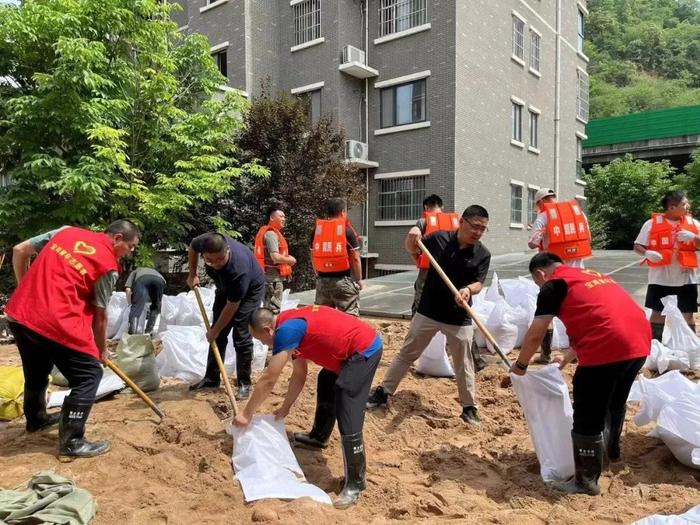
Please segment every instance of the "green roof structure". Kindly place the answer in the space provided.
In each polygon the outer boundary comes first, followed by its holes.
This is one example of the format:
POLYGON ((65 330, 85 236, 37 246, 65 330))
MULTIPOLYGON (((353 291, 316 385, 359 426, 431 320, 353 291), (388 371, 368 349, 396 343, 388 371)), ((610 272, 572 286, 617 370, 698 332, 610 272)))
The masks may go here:
POLYGON ((620 116, 591 120, 586 127, 587 138, 582 145, 586 148, 608 145, 692 135, 700 135, 700 105, 694 105, 641 112, 620 116))

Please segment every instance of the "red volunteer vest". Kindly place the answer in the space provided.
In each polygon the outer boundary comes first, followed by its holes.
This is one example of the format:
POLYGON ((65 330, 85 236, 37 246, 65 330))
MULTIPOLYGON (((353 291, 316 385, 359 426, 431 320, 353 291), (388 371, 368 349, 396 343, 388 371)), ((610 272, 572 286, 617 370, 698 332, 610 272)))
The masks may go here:
POLYGON ((569 201, 543 204, 544 209, 547 214, 547 226, 548 246, 547 251, 558 255, 564 262, 589 256, 592 254, 590 241, 591 237, 587 222, 578 202, 573 199, 569 201))
MULTIPOLYGON (((256 258, 264 272, 266 267, 265 260, 265 252, 264 235, 270 230, 274 231, 277 236, 279 244, 279 253, 284 256, 289 256, 288 243, 278 228, 268 224, 261 227, 256 235, 254 249, 256 258)), ((275 264, 266 266, 276 267, 282 277, 289 277, 292 273, 292 267, 288 264, 275 264)))
MULTIPOLYGON (((456 231, 459 227, 459 214, 452 212, 426 212, 422 215, 425 220, 425 230, 423 234, 425 236, 441 230, 452 231, 456 231)), ((430 266, 430 262, 427 256, 421 253, 417 262, 417 267, 421 269, 428 269, 430 266)))
POLYGON ((355 317, 332 308, 324 306, 313 305, 282 312, 277 318, 277 328, 286 321, 292 319, 304 319, 307 323, 307 331, 294 355, 312 361, 318 365, 339 375, 343 362, 353 355, 369 348, 375 340, 377 333, 372 327, 355 317))
POLYGON ((608 276, 589 269, 580 269, 562 265, 556 268, 551 277, 553 279, 563 279, 568 287, 568 292, 560 310, 559 317, 564 324, 571 342, 571 346, 576 352, 581 366, 594 366, 649 356, 651 341, 651 329, 644 312, 621 286, 608 276))
POLYGON ((666 219, 663 213, 654 213, 652 216, 652 224, 649 236, 649 244, 648 249, 659 252, 664 258, 660 261, 655 263, 645 259, 643 262, 653 267, 658 267, 670 265, 672 261, 674 253, 674 242, 677 241, 677 252, 676 256, 680 267, 692 269, 698 268, 698 263, 696 253, 696 244, 694 241, 688 242, 682 242, 675 237, 680 230, 687 230, 697 235, 699 230, 695 225, 691 215, 686 215, 676 226, 666 219))
POLYGON ((94 310, 93 302, 95 285, 101 276, 110 271, 117 271, 119 267, 111 239, 108 235, 74 227, 69 227, 57 233, 40 252, 13 294, 6 308, 7 314, 19 323, 45 337, 74 350, 92 355, 99 359, 99 350, 96 345, 92 329, 94 310))

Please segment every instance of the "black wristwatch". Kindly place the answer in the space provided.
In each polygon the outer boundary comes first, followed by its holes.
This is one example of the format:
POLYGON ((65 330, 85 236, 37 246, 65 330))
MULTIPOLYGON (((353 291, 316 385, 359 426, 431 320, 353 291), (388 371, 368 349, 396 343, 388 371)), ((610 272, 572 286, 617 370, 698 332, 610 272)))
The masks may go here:
POLYGON ((527 370, 527 369, 529 365, 521 363, 518 359, 514 362, 514 366, 519 369, 522 370, 527 370))

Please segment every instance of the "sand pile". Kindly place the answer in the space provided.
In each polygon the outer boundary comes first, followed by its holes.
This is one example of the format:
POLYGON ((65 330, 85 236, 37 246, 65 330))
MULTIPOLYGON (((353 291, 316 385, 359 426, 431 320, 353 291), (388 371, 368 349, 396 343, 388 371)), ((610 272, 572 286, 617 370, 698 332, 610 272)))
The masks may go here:
MULTIPOLYGON (((15 421, 0 430, 0 485, 14 487, 41 469, 52 468, 90 491, 97 497, 98 511, 95 524, 211 524, 241 522, 282 523, 379 523, 436 520, 447 523, 562 523, 628 523, 651 513, 680 513, 700 502, 700 473, 680 465, 662 442, 643 436, 650 429, 634 427, 629 414, 623 446, 623 462, 603 472, 601 497, 565 496, 546 488, 539 476, 539 468, 515 394, 499 387, 502 371, 494 364, 478 375, 478 396, 483 424, 474 430, 460 421, 455 382, 449 379, 424 378, 410 373, 395 396, 390 410, 371 411, 366 419, 365 434, 368 462, 368 488, 355 508, 342 512, 307 500, 288 502, 269 500, 246 505, 231 469, 232 438, 225 433, 220 417, 227 415, 224 392, 191 395, 184 384, 168 381, 152 396, 170 417, 158 426, 156 416, 138 399, 126 393, 96 404, 88 426, 89 438, 111 440, 113 449, 100 458, 62 463, 55 458, 56 429, 37 435, 24 434, 24 420, 15 421)), ((308 479, 330 493, 341 489, 343 466, 337 429, 328 448, 322 452, 294 449, 308 479)), ((315 367, 301 396, 287 420, 288 432, 310 429, 315 402, 315 367)), ((381 331, 387 348, 376 377, 380 380, 403 340, 408 324, 400 321, 372 321, 381 331)), ((281 404, 291 366, 265 406, 270 411, 281 404)), ((0 364, 20 363, 14 346, 0 348, 0 364)))

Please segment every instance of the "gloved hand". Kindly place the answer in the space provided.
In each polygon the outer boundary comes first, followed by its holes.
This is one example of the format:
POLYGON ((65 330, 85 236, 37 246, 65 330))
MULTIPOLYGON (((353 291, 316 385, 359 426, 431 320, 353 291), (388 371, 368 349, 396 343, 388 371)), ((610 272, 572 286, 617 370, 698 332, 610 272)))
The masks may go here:
POLYGON ((650 250, 646 250, 644 255, 646 259, 654 263, 660 262, 663 258, 662 254, 656 251, 650 250))
POLYGON ((688 242, 695 241, 696 237, 695 234, 690 231, 686 230, 680 230, 677 235, 677 239, 682 242, 688 242))

